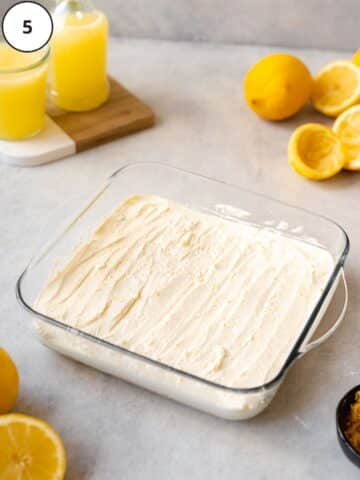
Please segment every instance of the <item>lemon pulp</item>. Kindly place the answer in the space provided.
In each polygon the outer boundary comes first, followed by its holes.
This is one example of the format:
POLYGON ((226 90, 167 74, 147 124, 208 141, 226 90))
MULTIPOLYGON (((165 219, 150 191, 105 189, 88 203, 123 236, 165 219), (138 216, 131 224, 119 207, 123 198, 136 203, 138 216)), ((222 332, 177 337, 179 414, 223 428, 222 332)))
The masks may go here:
POLYGON ((345 168, 351 170, 360 170, 360 105, 356 105, 342 113, 335 122, 333 129, 342 142, 345 151, 346 159, 345 168))
POLYGON ((312 102, 315 109, 329 116, 336 116, 357 102, 360 97, 360 70, 352 63, 348 61, 337 61, 329 64, 322 69, 315 78, 312 96, 312 102))
POLYGON ((5 480, 63 480, 66 466, 66 460, 65 451, 61 440, 57 433, 46 423, 35 418, 24 415, 16 414, 9 414, 0 417, 0 479, 5 480))
POLYGON ((336 174, 344 167, 345 161, 345 157, 343 147, 341 142, 334 132, 328 127, 318 124, 306 124, 296 129, 290 139, 288 149, 288 155, 290 163, 297 172, 307 178, 315 180, 320 180, 328 178, 336 174))

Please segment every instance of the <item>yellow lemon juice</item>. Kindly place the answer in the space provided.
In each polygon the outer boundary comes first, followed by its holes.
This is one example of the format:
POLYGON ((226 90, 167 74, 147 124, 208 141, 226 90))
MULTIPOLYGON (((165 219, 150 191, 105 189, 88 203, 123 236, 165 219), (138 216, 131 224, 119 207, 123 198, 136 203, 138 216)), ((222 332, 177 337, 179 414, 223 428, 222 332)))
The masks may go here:
POLYGON ((51 44, 52 50, 51 63, 51 93, 53 102, 62 109, 72 111, 84 111, 94 109, 106 101, 109 95, 109 85, 106 73, 107 65, 107 53, 108 21, 103 13, 97 10, 89 12, 79 12, 70 13, 57 22, 55 17, 55 31, 51 44))
POLYGON ((29 53, 22 53, 12 48, 4 42, 0 42, 0 139, 7 140, 19 140, 36 134, 44 127, 45 118, 47 63, 48 50, 44 49, 37 52, 29 53))

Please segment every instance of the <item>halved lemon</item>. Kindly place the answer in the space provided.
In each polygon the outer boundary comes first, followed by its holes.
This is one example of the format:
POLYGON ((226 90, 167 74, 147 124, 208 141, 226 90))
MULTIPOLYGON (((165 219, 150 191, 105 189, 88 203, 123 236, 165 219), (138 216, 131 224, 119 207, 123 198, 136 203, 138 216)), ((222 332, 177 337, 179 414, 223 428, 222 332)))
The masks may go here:
POLYGON ((66 457, 63 444, 59 436, 50 425, 38 419, 29 416, 18 414, 9 414, 0 416, 0 478, 3 480, 63 480, 65 474, 66 464, 66 457))
POLYGON ((345 161, 345 153, 341 141, 337 136, 330 128, 320 124, 310 123, 301 126, 295 130, 290 139, 288 147, 288 155, 289 161, 293 168, 300 174, 307 178, 315 180, 321 180, 332 177, 344 167, 345 161))
POLYGON ((342 142, 345 151, 346 161, 344 168, 350 170, 360 170, 360 105, 355 105, 341 114, 334 123, 333 129, 342 142))
POLYGON ((338 115, 359 101, 360 97, 360 69, 353 62, 344 60, 345 61, 336 61, 328 64, 315 76, 311 101, 315 109, 324 114, 333 117, 338 115))

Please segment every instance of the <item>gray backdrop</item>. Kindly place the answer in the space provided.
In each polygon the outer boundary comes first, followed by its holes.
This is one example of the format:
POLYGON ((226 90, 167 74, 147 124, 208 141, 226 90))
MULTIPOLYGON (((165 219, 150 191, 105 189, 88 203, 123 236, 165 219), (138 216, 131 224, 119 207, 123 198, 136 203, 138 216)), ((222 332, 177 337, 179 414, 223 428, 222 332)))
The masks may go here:
MULTIPOLYGON (((249 44, 259 44, 306 47, 356 49, 360 44, 359 28, 360 8, 360 0, 207 0, 94 0, 98 7, 104 9, 111 18, 112 34, 123 36, 157 38, 175 40, 187 40, 249 44)), ((17 0, 0 0, 0 15, 2 16, 7 7, 17 0)), ((55 4, 55 0, 39 0, 48 6, 55 4)))

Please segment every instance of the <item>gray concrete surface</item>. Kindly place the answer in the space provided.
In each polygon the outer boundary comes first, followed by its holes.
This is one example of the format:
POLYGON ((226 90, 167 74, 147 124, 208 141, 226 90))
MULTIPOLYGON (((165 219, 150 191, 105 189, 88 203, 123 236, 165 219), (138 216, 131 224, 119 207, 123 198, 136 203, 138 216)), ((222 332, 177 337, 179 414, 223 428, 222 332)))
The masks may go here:
MULTIPOLYGON (((67 480, 182 480, 186 478, 194 480, 244 479, 259 480, 287 479, 300 480, 357 480, 360 472, 345 458, 337 444, 334 417, 336 404, 345 391, 360 381, 359 349, 360 271, 360 174, 343 173, 325 183, 313 183, 297 175, 288 165, 286 154, 287 141, 294 127, 306 121, 324 119, 309 109, 286 123, 269 123, 261 120, 246 108, 242 95, 242 78, 247 67, 270 49, 143 41, 113 40, 110 56, 111 72, 128 87, 152 105, 158 117, 158 125, 153 129, 53 164, 32 169, 20 169, 0 165, 0 202, 1 216, 0 239, 1 266, 0 273, 0 344, 10 352, 19 367, 21 378, 21 393, 15 411, 39 416, 54 425, 63 437, 69 457, 67 480), (79 195, 97 187, 103 178, 123 164, 140 160, 164 162, 246 187, 326 215, 341 223, 350 236, 352 247, 346 270, 350 292, 350 305, 344 323, 331 340, 299 361, 291 371, 271 406, 256 419, 241 423, 224 421, 182 406, 62 357, 41 346, 31 334, 27 315, 17 304, 14 294, 15 281, 44 236, 50 236, 59 221, 76 207, 79 195)), ((338 52, 296 51, 314 70, 328 60, 338 57, 338 52)))
MULTIPOLYGON (((294 0, 155 0, 136 0, 128 2, 121 0, 94 0, 94 4, 106 11, 111 19, 112 35, 161 39, 203 41, 218 43, 263 44, 299 47, 328 48, 347 48, 353 51, 359 47, 358 23, 360 8, 358 0, 306 0, 302 1, 294 0)), ((19 0, 0 0, 0 17, 6 6, 19 0)), ((40 0, 46 5, 51 6, 55 5, 55 0, 40 0)))

